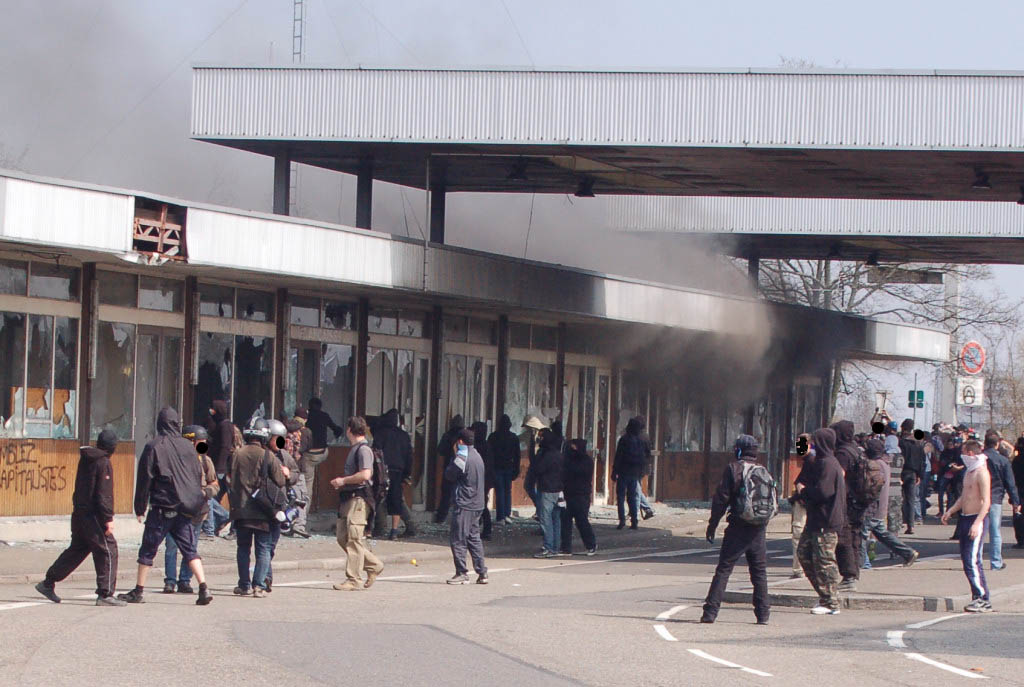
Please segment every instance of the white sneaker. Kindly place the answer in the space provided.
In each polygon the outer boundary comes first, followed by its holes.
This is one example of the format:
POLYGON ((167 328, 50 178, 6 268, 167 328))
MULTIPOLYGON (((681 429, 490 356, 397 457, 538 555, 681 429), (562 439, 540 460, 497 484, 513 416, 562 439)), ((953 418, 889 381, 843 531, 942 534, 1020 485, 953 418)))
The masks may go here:
POLYGON ((840 609, 833 609, 823 606, 819 605, 811 609, 811 613, 815 615, 836 615, 840 614, 840 609))

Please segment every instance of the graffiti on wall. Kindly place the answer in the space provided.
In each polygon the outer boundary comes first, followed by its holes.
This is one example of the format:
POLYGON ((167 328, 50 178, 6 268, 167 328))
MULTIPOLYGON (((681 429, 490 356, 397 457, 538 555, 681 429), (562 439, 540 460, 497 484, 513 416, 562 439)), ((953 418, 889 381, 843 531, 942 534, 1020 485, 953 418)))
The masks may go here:
POLYGON ((46 458, 37 450, 36 443, 31 440, 11 439, 0 439, 0 491, 7 491, 23 496, 36 492, 60 492, 66 490, 69 486, 67 466, 60 461, 46 458))

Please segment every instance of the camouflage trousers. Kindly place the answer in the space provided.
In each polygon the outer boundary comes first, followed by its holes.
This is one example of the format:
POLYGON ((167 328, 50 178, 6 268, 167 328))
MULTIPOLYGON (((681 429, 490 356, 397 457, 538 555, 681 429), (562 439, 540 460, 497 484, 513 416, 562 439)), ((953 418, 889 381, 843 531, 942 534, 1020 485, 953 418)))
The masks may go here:
POLYGON ((802 569, 818 595, 820 605, 833 609, 840 609, 838 589, 840 574, 836 556, 838 536, 835 532, 813 532, 805 528, 803 532, 798 546, 797 555, 802 569))

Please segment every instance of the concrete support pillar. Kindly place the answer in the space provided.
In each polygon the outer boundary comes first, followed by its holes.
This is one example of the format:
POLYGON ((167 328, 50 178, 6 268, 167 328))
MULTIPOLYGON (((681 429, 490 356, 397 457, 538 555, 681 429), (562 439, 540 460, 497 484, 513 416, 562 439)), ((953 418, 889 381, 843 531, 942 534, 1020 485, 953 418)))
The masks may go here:
POLYGON ((286 152, 275 154, 274 159, 273 214, 289 215, 291 163, 290 155, 286 152))
POLYGON ((92 380, 96 377, 98 334, 98 285, 96 263, 85 263, 82 267, 82 287, 80 333, 84 362, 79 368, 78 393, 78 432, 80 445, 90 444, 91 409, 92 401, 92 380))
POLYGON ((290 351, 290 300, 287 288, 278 288, 276 296, 276 346, 273 403, 272 417, 277 417, 284 410, 295 410, 284 408, 285 393, 288 387, 288 363, 290 351))
POLYGON ((443 312, 441 306, 434 306, 431 316, 431 350, 429 395, 428 399, 429 409, 426 430, 425 448, 427 473, 427 510, 435 510, 440 496, 442 473, 442 467, 436 449, 439 441, 440 407, 440 401, 442 394, 442 370, 444 350, 443 343, 443 312))
POLYGON ((431 188, 430 219, 430 241, 434 243, 443 244, 445 241, 445 216, 446 188, 445 183, 441 182, 431 188))
POLYGON ((356 415, 365 417, 367 392, 368 344, 369 336, 368 327, 369 305, 368 299, 364 297, 358 300, 357 315, 356 381, 356 394, 355 401, 356 415))
POLYGON ((704 410, 704 427, 702 451, 703 451, 703 465, 702 469, 703 475, 703 500, 710 500, 712 487, 711 481, 714 479, 711 474, 711 442, 713 406, 710 404, 706 404, 704 410))
POLYGON ((371 229, 372 217, 373 177, 374 162, 372 157, 366 157, 361 160, 357 176, 356 207, 356 228, 371 229))
MULTIPOLYGON (((181 389, 183 425, 190 424, 198 419, 195 406, 195 387, 198 383, 198 351, 200 327, 199 313, 200 305, 198 286, 198 281, 196 277, 186 277, 185 284, 184 315, 185 315, 183 365, 180 376, 182 383, 181 389)), ((201 413, 208 409, 199 409, 201 413)))
POLYGON ((937 405, 940 415, 935 421, 949 422, 955 426, 958 422, 956 399, 956 376, 959 372, 959 365, 957 361, 960 351, 960 344, 952 332, 956 329, 958 316, 960 309, 960 290, 959 276, 953 273, 945 273, 943 277, 945 296, 945 307, 950 324, 951 335, 950 339, 949 364, 940 369, 939 399, 937 405))
POLYGON ((507 315, 501 315, 498 320, 497 329, 498 342, 497 347, 496 394, 496 420, 505 414, 505 407, 507 390, 509 357, 509 321, 507 315))
POLYGON ((565 383, 565 361, 567 328, 566 323, 563 322, 558 324, 556 332, 556 391, 555 404, 558 409, 559 419, 563 419, 563 429, 564 435, 568 438, 572 436, 570 428, 565 426, 565 395, 564 391, 565 383))
POLYGON ((756 293, 759 288, 759 280, 760 260, 758 254, 752 254, 747 261, 747 269, 751 284, 756 293))

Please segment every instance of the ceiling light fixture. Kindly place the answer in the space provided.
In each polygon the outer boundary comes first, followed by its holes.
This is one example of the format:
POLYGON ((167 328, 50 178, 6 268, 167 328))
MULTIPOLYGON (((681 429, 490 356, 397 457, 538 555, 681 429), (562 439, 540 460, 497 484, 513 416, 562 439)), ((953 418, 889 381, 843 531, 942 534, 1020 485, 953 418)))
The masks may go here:
POLYGON ((977 190, 991 190, 992 187, 989 179, 989 175, 979 168, 975 168, 975 178, 971 186, 972 189, 977 190))
POLYGON ((593 190, 594 180, 588 177, 580 179, 578 187, 574 195, 577 197, 596 197, 593 190))

